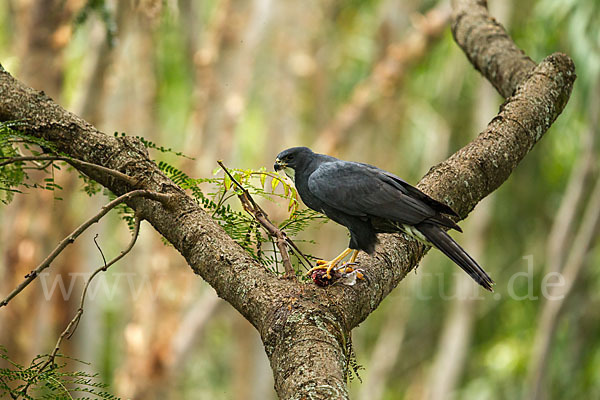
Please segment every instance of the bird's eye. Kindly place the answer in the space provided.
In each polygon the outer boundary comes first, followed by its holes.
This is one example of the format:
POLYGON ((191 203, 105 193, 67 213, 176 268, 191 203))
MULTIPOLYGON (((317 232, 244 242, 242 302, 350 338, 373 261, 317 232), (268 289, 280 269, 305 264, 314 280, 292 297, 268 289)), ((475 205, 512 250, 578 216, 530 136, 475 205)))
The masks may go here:
POLYGON ((290 155, 286 158, 290 161, 292 161, 294 158, 294 156, 292 155, 290 155))

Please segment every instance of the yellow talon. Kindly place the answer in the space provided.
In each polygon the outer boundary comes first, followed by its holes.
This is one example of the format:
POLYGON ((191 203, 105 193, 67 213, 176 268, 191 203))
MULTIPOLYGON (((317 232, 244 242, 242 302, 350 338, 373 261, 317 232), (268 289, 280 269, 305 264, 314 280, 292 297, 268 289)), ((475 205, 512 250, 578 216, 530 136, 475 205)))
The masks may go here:
POLYGON ((314 271, 321 270, 326 270, 326 275, 327 279, 331 279, 331 271, 335 266, 336 265, 331 263, 333 262, 322 262, 321 264, 317 263, 317 266, 312 268, 307 273, 307 275, 311 275, 314 271))
MULTIPOLYGON (((317 266, 309 270, 307 274, 311 275, 314 271, 324 269, 326 270, 326 275, 325 273, 327 279, 331 279, 331 271, 345 258, 352 252, 353 253, 350 259, 350 263, 354 262, 359 252, 358 250, 355 250, 348 248, 345 250, 331 261, 319 260, 316 262, 317 266)), ((351 268, 349 272, 353 272, 351 268)), ((348 273, 347 269, 344 270, 348 273)))

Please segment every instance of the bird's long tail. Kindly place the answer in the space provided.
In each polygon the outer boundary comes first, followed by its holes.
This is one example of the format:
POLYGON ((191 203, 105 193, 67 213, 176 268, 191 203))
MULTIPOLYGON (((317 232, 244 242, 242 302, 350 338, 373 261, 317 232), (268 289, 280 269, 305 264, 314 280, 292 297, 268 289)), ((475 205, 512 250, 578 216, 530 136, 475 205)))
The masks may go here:
POLYGON ((460 267, 478 283, 487 290, 493 291, 492 286, 494 282, 489 276, 469 254, 461 247, 442 229, 436 225, 428 223, 422 223, 414 226, 430 243, 441 251, 460 267))

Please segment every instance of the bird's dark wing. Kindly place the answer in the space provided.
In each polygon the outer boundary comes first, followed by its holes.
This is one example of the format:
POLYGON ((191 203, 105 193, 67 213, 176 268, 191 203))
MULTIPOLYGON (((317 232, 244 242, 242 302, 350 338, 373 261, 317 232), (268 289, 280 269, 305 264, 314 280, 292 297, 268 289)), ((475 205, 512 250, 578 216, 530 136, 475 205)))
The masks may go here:
POLYGON ((359 216, 373 216, 388 219, 404 224, 414 225, 427 219, 438 215, 437 211, 425 202, 404 189, 382 170, 365 164, 343 161, 322 163, 310 176, 308 180, 308 187, 312 195, 318 198, 328 206, 350 215, 359 216))
POLYGON ((447 205, 436 200, 427 195, 397 176, 387 171, 378 168, 369 164, 359 163, 366 167, 386 176, 388 179, 387 181, 409 196, 422 201, 436 211, 445 214, 459 217, 459 215, 451 208, 447 205))

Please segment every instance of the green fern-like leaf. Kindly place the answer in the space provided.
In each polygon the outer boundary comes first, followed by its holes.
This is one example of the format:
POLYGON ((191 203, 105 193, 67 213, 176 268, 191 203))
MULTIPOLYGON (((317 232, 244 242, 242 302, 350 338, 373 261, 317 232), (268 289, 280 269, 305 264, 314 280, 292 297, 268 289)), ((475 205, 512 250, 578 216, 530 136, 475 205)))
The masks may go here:
MULTIPOLYGON (((272 202, 284 202, 287 207, 288 215, 278 226, 290 237, 296 236, 314 222, 323 222, 327 219, 311 210, 304 209, 300 210, 297 191, 289 182, 276 173, 267 171, 264 167, 257 170, 247 169, 230 169, 231 179, 227 173, 208 178, 193 178, 173 165, 160 160, 158 168, 175 183, 190 194, 236 242, 257 260, 274 271, 278 271, 279 261, 276 248, 272 240, 250 214, 242 210, 237 197, 246 191, 257 201, 261 199, 272 202)), ((54 161, 30 166, 20 160, 0 167, 0 201, 9 202, 15 194, 26 188, 47 190, 55 192, 63 188, 54 180, 53 171, 67 163, 54 161), (27 172, 29 167, 47 171, 48 175, 42 182, 30 182, 27 172)), ((64 157, 69 157, 60 153, 52 143, 20 132, 18 122, 0 123, 0 160, 28 155, 58 155, 64 157)), ((124 203, 116 207, 118 213, 132 231, 135 224, 134 211, 124 203)), ((81 174, 83 189, 90 196, 99 193, 102 189, 98 183, 81 174)), ((144 146, 164 153, 169 152, 184 157, 182 153, 156 144, 143 138, 139 137, 144 146)), ((105 188, 104 192, 111 200, 117 197, 105 188)), ((125 133, 115 133, 115 136, 122 137, 125 133)), ((294 258, 296 265, 301 261, 294 258)))
MULTIPOLYGON (((176 151, 171 148, 167 148, 163 146, 158 145, 155 143, 145 138, 140 136, 135 136, 147 149, 151 149, 156 150, 162 153, 170 153, 175 155, 179 157, 188 158, 186 159, 194 160, 194 158, 186 155, 182 152, 176 151)), ((123 132, 120 133, 116 132, 114 134, 115 137, 122 137, 127 135, 123 132)))
POLYGON ((0 359, 4 360, 10 367, 0 368, 0 398, 41 399, 61 399, 86 398, 76 394, 81 393, 94 395, 87 398, 114 400, 120 399, 107 390, 109 386, 99 381, 97 374, 92 374, 82 371, 71 372, 67 368, 67 361, 73 361, 79 363, 89 364, 79 360, 59 355, 55 358, 60 362, 54 362, 42 371, 38 370, 47 360, 49 355, 38 355, 32 361, 30 366, 26 367, 11 360, 5 347, 0 344, 0 359))

